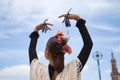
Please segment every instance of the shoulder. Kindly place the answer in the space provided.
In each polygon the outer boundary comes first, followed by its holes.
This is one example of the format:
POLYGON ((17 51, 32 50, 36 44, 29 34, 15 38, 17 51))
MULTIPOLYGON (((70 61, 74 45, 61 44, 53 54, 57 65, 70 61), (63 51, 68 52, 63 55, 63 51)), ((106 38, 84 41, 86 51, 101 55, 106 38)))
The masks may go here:
POLYGON ((74 59, 69 63, 66 65, 66 67, 71 66, 76 67, 74 66, 78 67, 76 66, 82 66, 82 65, 81 61, 77 58, 74 59))
POLYGON ((58 75, 56 80, 60 80, 61 78, 67 80, 80 80, 80 68, 82 67, 79 67, 81 64, 80 60, 77 58, 76 58, 73 60, 65 66, 64 70, 58 75), (64 77, 64 75, 65 75, 65 76, 64 77))
POLYGON ((33 68, 37 67, 41 68, 39 67, 45 67, 43 68, 47 67, 46 68, 48 67, 41 62, 41 61, 36 58, 32 60, 30 67, 35 67, 33 68))
POLYGON ((30 67, 30 80, 49 80, 48 67, 46 66, 41 62, 37 59, 33 59, 30 67), (38 75, 39 75, 39 76, 38 77, 38 75))
POLYGON ((77 70, 75 71, 79 70, 79 72, 82 67, 82 64, 80 60, 77 58, 74 59, 69 63, 66 65, 63 71, 63 72, 66 71, 70 71, 68 70, 73 71, 77 70))

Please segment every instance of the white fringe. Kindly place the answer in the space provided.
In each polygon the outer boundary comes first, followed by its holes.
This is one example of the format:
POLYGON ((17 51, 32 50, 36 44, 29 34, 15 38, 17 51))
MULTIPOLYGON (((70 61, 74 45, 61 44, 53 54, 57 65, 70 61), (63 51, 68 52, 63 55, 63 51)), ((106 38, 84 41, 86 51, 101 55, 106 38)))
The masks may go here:
MULTIPOLYGON (((71 62, 65 66, 65 67, 61 73, 57 75, 56 80, 81 80, 80 71, 80 70, 82 67, 80 60, 77 58, 75 59, 71 62)), ((30 73, 30 80, 50 80, 49 75, 48 67, 41 63, 39 60, 35 59, 34 59, 31 64, 30 73)))

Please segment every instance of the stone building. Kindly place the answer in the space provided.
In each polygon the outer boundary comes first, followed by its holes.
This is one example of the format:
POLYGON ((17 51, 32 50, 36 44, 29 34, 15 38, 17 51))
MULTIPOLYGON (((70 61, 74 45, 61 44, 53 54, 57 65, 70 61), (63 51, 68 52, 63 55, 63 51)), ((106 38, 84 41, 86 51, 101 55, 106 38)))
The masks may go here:
POLYGON ((113 53, 111 53, 112 57, 111 60, 111 64, 112 68, 111 77, 112 79, 110 80, 120 80, 120 73, 119 73, 117 68, 116 59, 114 57, 113 53))

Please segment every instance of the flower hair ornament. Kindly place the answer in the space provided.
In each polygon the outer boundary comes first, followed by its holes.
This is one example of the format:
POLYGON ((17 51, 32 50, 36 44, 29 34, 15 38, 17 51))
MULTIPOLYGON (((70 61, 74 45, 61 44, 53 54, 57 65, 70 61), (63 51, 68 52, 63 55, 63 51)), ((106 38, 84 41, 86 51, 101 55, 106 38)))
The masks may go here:
POLYGON ((68 40, 68 38, 64 36, 64 33, 63 32, 59 30, 56 34, 57 35, 55 35, 57 39, 57 43, 61 46, 62 46, 62 49, 64 53, 66 53, 71 54, 72 52, 72 51, 71 47, 67 44, 68 40))

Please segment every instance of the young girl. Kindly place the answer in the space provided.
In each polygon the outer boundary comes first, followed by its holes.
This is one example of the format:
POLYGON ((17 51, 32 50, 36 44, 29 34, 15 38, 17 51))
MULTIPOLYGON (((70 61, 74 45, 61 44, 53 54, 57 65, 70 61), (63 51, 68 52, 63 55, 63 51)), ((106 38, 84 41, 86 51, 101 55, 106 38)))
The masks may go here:
MULTIPOLYGON (((80 80, 80 73, 88 59, 90 53, 93 45, 91 38, 89 34, 85 25, 85 20, 81 19, 79 15, 75 14, 68 14, 70 15, 65 14, 62 15, 58 17, 60 18, 68 16, 68 18, 76 21, 76 26, 78 29, 82 37, 84 45, 83 46, 80 52, 76 58, 65 66, 64 65, 64 57, 65 53, 72 53, 72 50, 68 44, 67 45, 68 38, 64 36, 63 32, 62 31, 58 31, 56 35, 52 36, 48 41, 45 50, 45 57, 48 61, 49 59, 49 64, 50 65, 46 66, 38 60, 38 57, 36 52, 36 48, 37 40, 39 37, 38 31, 42 29, 44 25, 43 23, 40 24, 36 26, 34 30, 31 34, 30 36, 31 40, 30 42, 29 51, 30 67, 30 80, 80 80)), ((47 23, 46 24, 48 29, 51 29, 48 26, 53 24, 47 23)), ((63 22, 65 21, 64 19, 63 22)))

